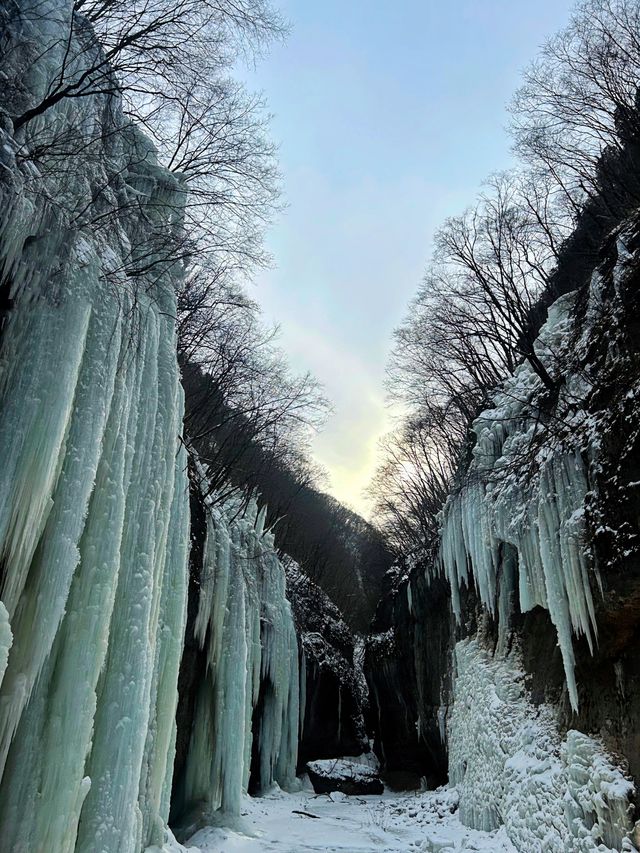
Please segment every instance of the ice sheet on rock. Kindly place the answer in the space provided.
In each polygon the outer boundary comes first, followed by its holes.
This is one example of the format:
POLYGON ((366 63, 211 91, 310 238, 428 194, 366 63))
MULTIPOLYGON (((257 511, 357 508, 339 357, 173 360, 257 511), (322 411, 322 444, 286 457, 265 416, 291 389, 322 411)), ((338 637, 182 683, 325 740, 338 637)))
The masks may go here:
POLYGON ((514 652, 506 659, 489 657, 476 640, 459 642, 455 650, 456 679, 454 685, 454 703, 449 717, 450 781, 457 788, 460 798, 460 819, 465 825, 491 831, 502 825, 515 848, 523 853, 580 853, 628 850, 635 849, 627 838, 632 826, 634 786, 608 755, 601 743, 576 731, 569 731, 564 739, 558 734, 553 708, 531 704, 524 685, 524 675, 514 652))

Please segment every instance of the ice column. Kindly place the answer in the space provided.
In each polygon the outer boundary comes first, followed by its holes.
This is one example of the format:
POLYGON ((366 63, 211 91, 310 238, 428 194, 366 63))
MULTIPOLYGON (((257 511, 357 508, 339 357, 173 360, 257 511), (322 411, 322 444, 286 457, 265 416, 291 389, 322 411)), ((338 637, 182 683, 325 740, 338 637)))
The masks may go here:
POLYGON ((290 607, 286 598, 284 570, 275 552, 271 535, 263 532, 263 517, 252 502, 246 510, 233 500, 220 507, 206 500, 207 526, 199 607, 195 628, 196 637, 207 654, 207 673, 198 693, 193 731, 185 774, 185 804, 205 803, 209 812, 239 813, 242 793, 248 791, 253 741, 257 739, 259 762, 257 788, 266 788, 274 782, 288 788, 294 783, 297 757, 299 716, 298 646, 290 607))

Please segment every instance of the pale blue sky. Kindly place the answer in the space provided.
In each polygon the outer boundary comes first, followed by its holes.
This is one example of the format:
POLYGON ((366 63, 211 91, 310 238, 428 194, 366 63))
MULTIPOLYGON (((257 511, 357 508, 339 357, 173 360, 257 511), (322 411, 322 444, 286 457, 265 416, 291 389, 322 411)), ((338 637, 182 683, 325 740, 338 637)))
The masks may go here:
POLYGON ((258 275, 254 293, 269 318, 282 326, 281 342, 296 369, 310 369, 323 383, 336 412, 314 444, 315 457, 330 473, 329 490, 356 509, 367 512, 362 493, 374 470, 377 442, 390 425, 384 403, 383 379, 393 330, 405 313, 407 302, 417 287, 430 253, 433 232, 446 216, 458 213, 471 203, 484 177, 511 164, 505 106, 518 83, 521 69, 535 56, 541 43, 566 23, 572 3, 567 0, 422 0, 281 0, 276 4, 292 24, 291 35, 248 75, 249 87, 263 90, 274 116, 271 130, 278 143, 288 209, 270 231, 267 239, 277 267, 258 275))

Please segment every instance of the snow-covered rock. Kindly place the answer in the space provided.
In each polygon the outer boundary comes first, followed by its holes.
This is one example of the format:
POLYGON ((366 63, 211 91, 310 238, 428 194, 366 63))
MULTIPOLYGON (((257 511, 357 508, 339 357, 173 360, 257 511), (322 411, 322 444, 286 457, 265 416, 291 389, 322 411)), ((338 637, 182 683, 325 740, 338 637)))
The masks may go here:
POLYGON ((351 760, 339 759, 328 759, 308 762, 306 768, 315 792, 320 794, 338 791, 348 795, 383 794, 384 787, 375 769, 367 764, 357 763, 351 760))

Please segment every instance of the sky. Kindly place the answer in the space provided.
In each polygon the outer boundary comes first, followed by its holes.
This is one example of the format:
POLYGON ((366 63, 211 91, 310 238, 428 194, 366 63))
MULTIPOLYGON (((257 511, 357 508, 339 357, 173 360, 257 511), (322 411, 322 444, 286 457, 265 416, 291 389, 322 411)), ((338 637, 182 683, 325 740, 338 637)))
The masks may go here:
POLYGON ((334 412, 313 443, 313 457, 328 471, 327 491, 366 516, 371 508, 364 491, 375 470, 379 440, 392 426, 391 413, 385 404, 384 377, 394 329, 405 315, 408 302, 419 285, 431 252, 433 233, 447 216, 459 213, 471 204, 488 174, 512 166, 506 106, 518 84, 522 69, 535 57, 541 44, 567 22, 572 2, 561 0, 362 0, 273 0, 292 26, 289 36, 244 76, 250 89, 264 91, 272 115, 272 136, 278 144, 286 208, 267 234, 267 246, 274 259, 274 267, 257 275, 251 293, 264 308, 266 319, 281 326, 280 342, 296 371, 310 370, 322 383, 334 412))

